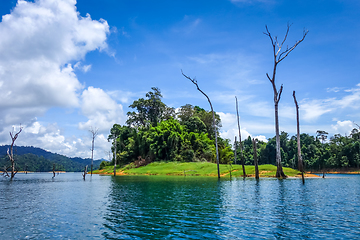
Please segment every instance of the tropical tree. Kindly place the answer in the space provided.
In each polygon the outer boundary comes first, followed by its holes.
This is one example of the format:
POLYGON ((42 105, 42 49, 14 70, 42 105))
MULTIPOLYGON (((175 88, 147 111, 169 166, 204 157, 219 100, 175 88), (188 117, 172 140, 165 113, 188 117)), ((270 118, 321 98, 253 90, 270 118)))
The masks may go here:
POLYGON ((155 126, 165 118, 170 118, 168 117, 175 114, 174 109, 168 108, 166 106, 161 100, 162 96, 160 89, 155 87, 150 88, 154 91, 147 92, 146 97, 148 99, 141 98, 133 102, 129 107, 134 109, 137 111, 127 112, 128 118, 126 122, 129 126, 142 127, 149 127, 150 125, 155 126))

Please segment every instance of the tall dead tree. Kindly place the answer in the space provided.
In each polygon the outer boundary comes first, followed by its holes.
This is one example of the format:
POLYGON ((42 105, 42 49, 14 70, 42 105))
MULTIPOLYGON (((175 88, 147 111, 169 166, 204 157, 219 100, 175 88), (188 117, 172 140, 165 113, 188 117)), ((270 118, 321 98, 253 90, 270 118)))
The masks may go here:
POLYGON ((218 147, 217 136, 217 130, 215 124, 215 116, 212 104, 209 98, 199 87, 195 78, 193 79, 184 74, 182 70, 181 71, 183 76, 191 81, 192 83, 196 85, 198 91, 200 91, 207 99, 210 105, 212 113, 213 119, 213 127, 215 135, 215 139, 216 155, 217 167, 218 175, 219 180, 220 178, 219 161, 218 147))
POLYGON ((115 138, 114 141, 115 145, 114 160, 114 176, 116 176, 116 169, 117 155, 117 137, 115 134, 115 138))
POLYGON ((259 177, 258 161, 257 156, 257 148, 256 144, 257 144, 255 139, 254 138, 252 139, 253 149, 254 164, 255 168, 255 177, 258 181, 259 177))
POLYGON ((298 168, 301 173, 302 177, 302 181, 304 185, 305 182, 304 177, 304 171, 302 158, 301 151, 300 135, 299 118, 299 107, 296 99, 295 92, 294 90, 293 92, 293 96, 296 108, 297 127, 297 141, 298 159, 298 168))
MULTIPOLYGON (((11 171, 10 180, 12 180, 17 172, 18 172, 18 168, 17 170, 15 166, 15 161, 13 153, 13 149, 15 142, 18 137, 18 136, 21 132, 23 128, 22 128, 20 124, 20 128, 18 132, 14 134, 14 132, 10 132, 10 136, 12 140, 12 142, 10 146, 10 151, 8 148, 7 153, 7 154, 11 162, 11 171)), ((7 172, 7 168, 4 168, 6 172, 7 172)))
POLYGON ((273 72, 271 78, 267 72, 266 74, 267 78, 268 78, 272 85, 274 94, 275 116, 275 120, 276 142, 276 161, 277 167, 276 178, 284 178, 288 177, 284 174, 282 167, 281 161, 280 142, 279 126, 278 111, 278 106, 283 88, 283 84, 278 91, 275 82, 275 78, 278 64, 288 56, 290 52, 292 52, 305 38, 308 32, 304 30, 302 39, 297 41, 292 47, 286 47, 286 50, 283 50, 283 46, 287 38, 291 24, 288 24, 286 33, 282 42, 279 42, 276 36, 274 38, 270 33, 267 26, 265 26, 267 31, 263 33, 270 38, 273 50, 273 60, 274 58, 273 72))
POLYGON ((244 161, 243 150, 241 136, 240 122, 239 120, 238 103, 237 98, 235 95, 236 103, 237 119, 239 135, 240 151, 240 155, 241 161, 243 172, 243 177, 246 178, 245 164, 244 161))
POLYGON ((93 167, 93 159, 94 145, 94 141, 96 137, 98 134, 98 128, 93 129, 92 126, 90 130, 89 130, 92 135, 92 146, 91 150, 92 154, 91 159, 91 175, 92 177, 93 167))
POLYGON ((237 138, 235 135, 235 139, 234 146, 235 144, 234 149, 235 147, 234 156, 234 163, 236 166, 237 162, 237 138))

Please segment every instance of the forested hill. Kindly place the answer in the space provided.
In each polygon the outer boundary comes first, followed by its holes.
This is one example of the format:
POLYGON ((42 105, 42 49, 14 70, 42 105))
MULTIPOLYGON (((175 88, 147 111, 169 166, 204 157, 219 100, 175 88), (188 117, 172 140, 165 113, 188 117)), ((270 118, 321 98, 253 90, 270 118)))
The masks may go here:
MULTIPOLYGON (((34 147, 17 146, 13 148, 17 166, 20 171, 32 171, 41 172, 52 171, 54 162, 55 164, 55 171, 65 171, 70 172, 83 171, 85 166, 88 165, 90 170, 91 160, 90 158, 85 159, 76 157, 75 158, 71 158, 58 154, 47 151, 40 148, 34 147)), ((7 149, 11 146, 6 145, 4 146, 0 146, 0 171, 5 166, 9 166, 10 162, 7 156, 7 149)), ((94 165, 94 169, 98 169, 100 164, 102 160, 95 160, 93 164, 94 165)))

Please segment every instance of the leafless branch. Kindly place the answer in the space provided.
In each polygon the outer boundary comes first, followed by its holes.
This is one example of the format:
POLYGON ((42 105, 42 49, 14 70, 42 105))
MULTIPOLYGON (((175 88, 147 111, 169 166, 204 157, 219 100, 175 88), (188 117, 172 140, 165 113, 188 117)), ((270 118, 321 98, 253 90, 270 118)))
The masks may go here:
POLYGON ((269 76, 267 72, 266 75, 270 81, 271 82, 273 82, 271 78, 269 76))
POLYGON ((213 107, 209 97, 200 89, 195 78, 193 79, 183 73, 182 69, 181 71, 183 76, 188 79, 193 83, 196 85, 198 91, 200 91, 207 99, 210 105, 212 113, 213 121, 213 127, 215 136, 215 140, 216 154, 217 162, 218 178, 220 178, 219 160, 218 146, 217 139, 217 131, 215 125, 215 117, 213 107))
POLYGON ((305 38, 309 31, 307 29, 306 31, 304 30, 302 39, 296 42, 291 48, 287 48, 286 51, 283 52, 279 55, 278 60, 277 62, 279 63, 280 62, 285 58, 287 57, 289 53, 295 49, 305 38))
POLYGON ((279 101, 282 93, 283 87, 283 85, 281 85, 278 95, 278 97, 277 101, 279 101))

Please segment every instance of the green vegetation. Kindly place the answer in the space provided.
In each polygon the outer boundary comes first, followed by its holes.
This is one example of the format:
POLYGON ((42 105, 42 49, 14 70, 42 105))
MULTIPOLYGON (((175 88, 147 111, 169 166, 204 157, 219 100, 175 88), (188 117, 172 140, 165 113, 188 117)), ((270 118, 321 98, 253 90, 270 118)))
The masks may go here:
MULTIPOLYGON (((217 176, 217 171, 215 163, 203 162, 154 162, 142 167, 135 168, 134 164, 130 164, 122 168, 117 168, 117 174, 136 175, 171 175, 206 176, 217 176)), ((269 165, 260 165, 259 167, 260 177, 274 177, 276 173, 276 166, 267 164, 269 165)), ((231 175, 235 177, 242 177, 242 169, 240 165, 232 165, 231 175)), ((230 165, 224 164, 220 164, 220 171, 222 176, 226 175, 229 176, 230 172, 230 165)), ((113 166, 107 166, 100 170, 94 171, 94 173, 103 174, 113 174, 113 166)), ((285 174, 291 177, 296 176, 301 173, 299 171, 284 167, 285 174)), ((249 177, 255 174, 255 170, 254 166, 246 165, 246 171, 249 177)))
MULTIPOLYGON (((196 162, 200 165, 215 162, 216 156, 214 138, 215 134, 212 125, 212 116, 211 112, 189 104, 180 107, 176 114, 174 108, 167 107, 161 100, 162 96, 159 88, 154 88, 146 94, 146 99, 141 98, 133 102, 130 106, 134 111, 128 113, 127 125, 114 124, 107 139, 113 141, 112 151, 116 153, 116 162, 120 168, 132 163, 138 166, 151 162, 155 164, 162 161, 183 163, 196 162)), ((360 132, 355 128, 349 136, 342 136, 338 134, 330 138, 326 143, 327 135, 326 131, 318 131, 316 137, 301 133, 301 149, 306 171, 326 169, 359 169, 360 159, 360 132)), ((297 145, 296 136, 289 137, 288 133, 281 131, 280 140, 282 164, 285 167, 297 168, 297 145)), ((258 141, 257 149, 258 161, 262 168, 267 164, 276 165, 276 140, 274 136, 266 142, 258 141)), ((221 173, 226 172, 231 163, 235 162, 232 146, 229 139, 218 138, 220 164, 226 164, 221 166, 221 173)), ((254 165, 252 139, 249 137, 242 142, 245 165, 254 165)), ((218 132, 221 126, 221 118, 216 114, 216 131, 218 132)), ((106 169, 109 164, 114 166, 114 158, 111 163, 103 162, 101 168, 106 169)), ((240 149, 238 148, 236 163, 240 163, 240 149)), ((238 169, 238 165, 233 165, 235 176, 238 169)), ((245 171, 252 175, 251 167, 245 171)), ((134 173, 141 170, 130 170, 134 173)), ((207 175, 204 171, 200 175, 207 175)), ((179 172, 184 171, 180 167, 179 172)))
MULTIPOLYGON (((360 157, 360 139, 359 141, 360 134, 357 129, 354 128, 350 136, 341 136, 339 133, 329 139, 328 143, 324 141, 327 139, 326 132, 322 131, 318 131, 319 135, 315 137, 305 133, 300 135, 302 157, 304 162, 306 171, 313 171, 337 169, 348 170, 357 168, 359 170, 360 157)), ((297 141, 296 136, 289 137, 289 135, 285 132, 281 132, 280 138, 280 142, 282 158, 282 165, 286 167, 297 168, 297 141)), ((260 164, 275 164, 275 151, 276 145, 275 136, 266 143, 259 140, 258 147, 258 158, 260 164)), ((245 160, 246 164, 253 164, 253 151, 251 138, 247 138, 243 143, 245 160)))
MULTIPOLYGON (((128 113, 127 127, 116 124, 111 128, 108 140, 113 140, 112 152, 116 152, 117 165, 123 166, 137 160, 145 159, 152 162, 161 161, 200 162, 214 162, 216 158, 214 139, 215 134, 212 125, 212 113, 196 106, 194 107, 188 104, 181 107, 176 115, 174 108, 167 107, 161 100, 162 96, 159 88, 152 88, 152 91, 146 94, 147 99, 140 98, 132 103, 129 107, 136 110, 128 113)), ((221 163, 229 163, 233 157, 233 153, 229 141, 219 138, 218 140, 220 160, 221 163)), ((220 117, 216 114, 216 131, 219 131, 221 124, 220 117)), ((114 165, 114 158, 111 164, 114 165)))

